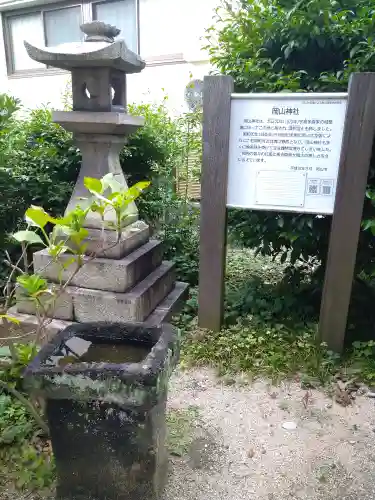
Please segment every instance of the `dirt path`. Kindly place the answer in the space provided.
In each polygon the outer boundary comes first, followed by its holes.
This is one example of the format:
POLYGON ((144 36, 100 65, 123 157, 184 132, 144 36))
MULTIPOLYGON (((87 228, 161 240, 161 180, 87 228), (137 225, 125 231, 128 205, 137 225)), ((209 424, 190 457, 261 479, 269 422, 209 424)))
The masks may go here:
MULTIPOLYGON (((345 408, 335 403, 321 392, 313 391, 306 408, 302 398, 307 393, 296 384, 283 384, 279 387, 271 387, 264 382, 259 382, 247 387, 223 386, 208 369, 177 373, 172 380, 169 403, 171 415, 185 415, 182 435, 175 437, 177 447, 179 437, 182 442, 183 453, 181 457, 172 457, 170 475, 165 500, 264 500, 304 499, 345 500, 373 500, 375 496, 375 415, 374 400, 363 396, 358 397, 353 405, 345 408), (294 422, 298 428, 286 431, 281 425, 286 422, 294 422), (189 417, 191 426, 185 425, 189 417)), ((175 418, 171 423, 178 428, 179 420, 175 418)))
MULTIPOLYGON (((177 373, 172 377, 169 401, 168 423, 170 428, 169 447, 174 454, 171 458, 169 479, 164 500, 289 500, 293 499, 316 500, 373 500, 375 496, 375 400, 360 395, 352 406, 341 407, 320 391, 313 391, 306 407, 303 400, 306 392, 295 383, 284 383, 277 387, 272 387, 265 382, 259 381, 248 386, 224 386, 208 368, 177 373), (287 422, 297 424, 294 430, 286 430, 281 426, 287 422)), ((24 496, 5 490, 0 496, 1 500, 39 500, 39 495, 24 496)))

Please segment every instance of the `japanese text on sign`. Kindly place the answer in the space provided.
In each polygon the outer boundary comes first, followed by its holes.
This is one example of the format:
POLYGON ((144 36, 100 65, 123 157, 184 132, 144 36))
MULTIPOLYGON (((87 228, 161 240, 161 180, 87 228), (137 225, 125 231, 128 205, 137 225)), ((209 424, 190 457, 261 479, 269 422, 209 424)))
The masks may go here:
POLYGON ((228 206, 257 209, 286 210, 324 214, 333 212, 346 107, 346 95, 342 94, 294 94, 292 98, 288 94, 254 95, 232 99, 229 162, 228 195, 227 202, 228 206))

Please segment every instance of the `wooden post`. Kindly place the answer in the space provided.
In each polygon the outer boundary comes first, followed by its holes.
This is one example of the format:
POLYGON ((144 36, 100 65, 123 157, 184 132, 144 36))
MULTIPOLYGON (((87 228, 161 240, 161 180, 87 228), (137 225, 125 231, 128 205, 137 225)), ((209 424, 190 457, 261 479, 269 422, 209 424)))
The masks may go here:
POLYGON ((328 255, 320 314, 319 332, 321 339, 327 343, 329 348, 336 352, 341 352, 343 348, 355 266, 358 242, 362 216, 366 187, 375 129, 375 73, 358 73, 352 75, 350 81, 344 133, 340 160, 339 173, 334 212, 332 222, 328 255))
POLYGON ((227 229, 226 214, 230 123, 231 105, 231 94, 233 90, 233 79, 228 76, 206 76, 204 80, 203 103, 203 152, 201 190, 200 261, 199 280, 199 307, 198 318, 200 327, 216 331, 221 328, 223 313, 224 287, 226 248, 226 235, 227 229))

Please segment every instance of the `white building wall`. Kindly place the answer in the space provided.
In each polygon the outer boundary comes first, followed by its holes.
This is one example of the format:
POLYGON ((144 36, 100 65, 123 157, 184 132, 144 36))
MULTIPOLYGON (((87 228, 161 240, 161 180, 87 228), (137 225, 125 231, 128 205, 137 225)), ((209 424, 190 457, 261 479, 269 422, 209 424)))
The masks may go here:
MULTIPOLYGON (((191 79, 202 79, 210 70, 207 54, 201 50, 205 28, 211 25, 213 10, 219 0, 140 0, 139 16, 140 20, 140 53, 147 63, 146 69, 140 74, 128 76, 128 102, 160 102, 164 95, 168 96, 167 105, 174 114, 185 110, 184 97, 185 88, 191 79)), ((0 45, 0 92, 6 92, 21 99, 25 107, 32 108, 47 105, 57 108, 62 107, 62 96, 69 84, 69 74, 26 77, 8 77, 6 65, 4 41, 0 45)), ((28 0, 0 0, 0 9, 11 4, 13 8, 38 4, 28 0)), ((1 26, 1 39, 4 39, 1 26)))

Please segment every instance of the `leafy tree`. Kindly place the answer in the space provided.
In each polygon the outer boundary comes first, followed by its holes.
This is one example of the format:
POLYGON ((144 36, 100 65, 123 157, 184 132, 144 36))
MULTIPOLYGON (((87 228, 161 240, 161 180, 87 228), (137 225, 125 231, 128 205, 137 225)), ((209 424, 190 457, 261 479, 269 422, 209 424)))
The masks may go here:
MULTIPOLYGON (((359 71, 375 71, 375 48, 374 39, 375 17, 375 0, 301 0, 296 2, 292 0, 240 0, 236 8, 224 0, 216 12, 216 24, 207 31, 208 48, 212 62, 222 73, 233 76, 237 91, 266 92, 301 91, 305 92, 328 91, 346 91, 350 74, 359 71)), ((291 250, 292 264, 301 259, 305 260, 315 256, 324 264, 327 253, 331 217, 318 217, 309 215, 250 211, 230 210, 229 222, 235 236, 249 246, 256 248, 263 254, 282 255, 282 259, 286 259, 287 251, 291 250)), ((373 274, 375 259, 374 244, 375 229, 373 223, 375 211, 371 193, 375 193, 375 160, 371 165, 368 183, 368 196, 365 201, 363 230, 361 231, 357 261, 357 271, 373 274)))

